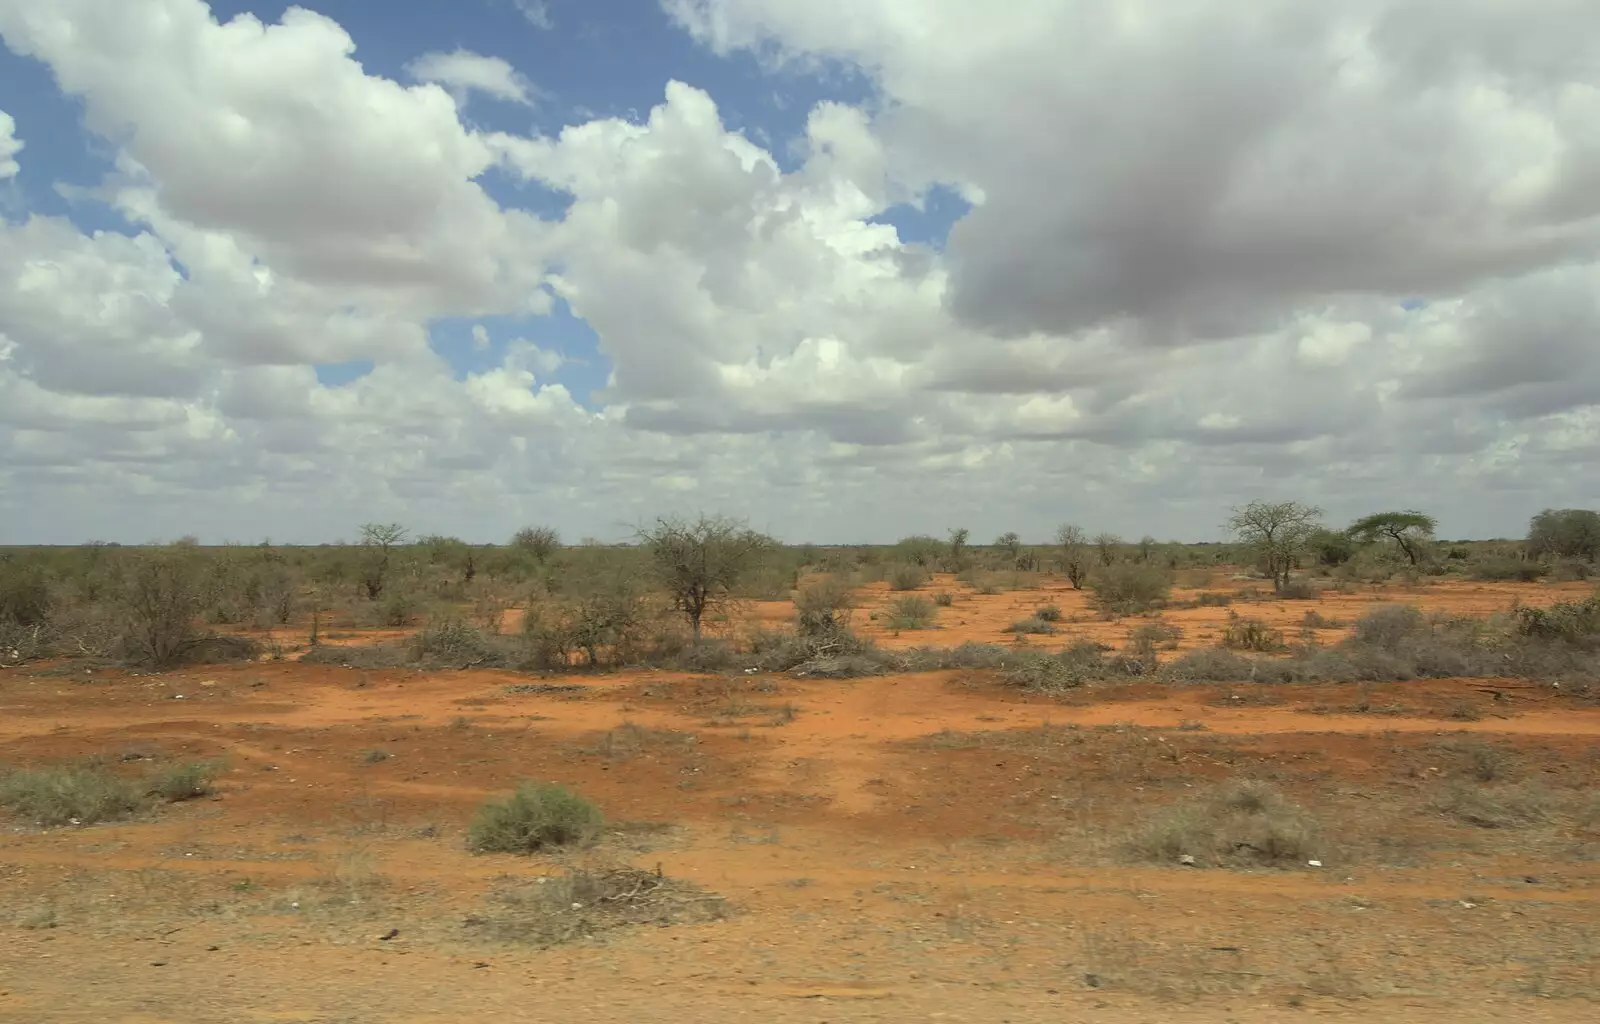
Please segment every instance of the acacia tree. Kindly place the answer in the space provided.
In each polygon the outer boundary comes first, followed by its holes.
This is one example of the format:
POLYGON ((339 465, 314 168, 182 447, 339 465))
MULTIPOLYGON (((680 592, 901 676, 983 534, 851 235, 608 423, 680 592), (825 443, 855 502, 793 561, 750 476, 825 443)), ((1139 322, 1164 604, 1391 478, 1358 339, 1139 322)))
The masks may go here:
POLYGON ((1435 518, 1418 511, 1407 511, 1375 513, 1357 521, 1348 528, 1347 533, 1360 543, 1371 544, 1386 538, 1394 543, 1413 566, 1417 564, 1424 550, 1424 544, 1433 538, 1437 525, 1435 518))
POLYGON ((558 532, 553 528, 545 526, 529 526, 518 530, 511 540, 511 545, 525 552, 539 563, 546 563, 561 549, 561 542, 558 532))
POLYGON ((1281 591, 1286 584, 1297 557, 1320 525, 1321 508, 1293 501, 1273 503, 1258 500, 1233 509, 1227 525, 1240 541, 1254 550, 1262 567, 1273 582, 1275 591, 1281 591))
POLYGON ((1056 540, 1062 549, 1064 572, 1074 589, 1080 590, 1089 572, 1090 550, 1091 544, 1084 530, 1076 525, 1064 524, 1056 531, 1056 540))
POLYGON ((701 638, 703 618, 707 612, 729 601, 737 584, 757 567, 774 542, 749 528, 742 520, 702 514, 692 521, 675 518, 659 518, 652 527, 639 529, 638 537, 649 553, 654 574, 677 608, 688 620, 696 645, 701 638))
POLYGON ((1022 544, 1019 534, 1013 531, 1009 531, 997 537, 994 542, 994 547, 1004 553, 1008 562, 1015 567, 1021 556, 1022 544))
POLYGON ((970 536, 970 530, 964 527, 958 527, 949 529, 949 549, 952 562, 959 563, 964 559, 970 536))
POLYGON ((368 559, 362 571, 362 582, 370 600, 375 600, 382 594, 387 578, 391 549, 403 543, 407 533, 406 528, 397 523, 367 523, 360 527, 363 546, 378 549, 377 557, 368 559))

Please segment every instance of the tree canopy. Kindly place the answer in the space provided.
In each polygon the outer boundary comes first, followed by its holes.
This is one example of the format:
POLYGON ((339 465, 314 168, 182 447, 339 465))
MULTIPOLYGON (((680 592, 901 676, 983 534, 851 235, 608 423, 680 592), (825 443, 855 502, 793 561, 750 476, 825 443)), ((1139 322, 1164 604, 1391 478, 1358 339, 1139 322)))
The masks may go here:
POLYGON ((1361 543, 1372 544, 1386 539, 1392 542, 1406 557, 1411 565, 1416 565, 1422 556, 1426 542, 1433 538, 1438 523, 1433 516, 1414 510, 1375 513, 1359 520, 1348 528, 1349 535, 1361 543))

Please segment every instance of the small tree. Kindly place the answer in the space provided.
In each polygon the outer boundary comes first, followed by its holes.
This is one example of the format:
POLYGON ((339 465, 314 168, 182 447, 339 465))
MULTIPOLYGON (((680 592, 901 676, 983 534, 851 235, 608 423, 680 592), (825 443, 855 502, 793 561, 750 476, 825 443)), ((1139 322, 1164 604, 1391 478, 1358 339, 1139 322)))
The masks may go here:
POLYGON ((1014 567, 1018 565, 1022 551, 1022 544, 1020 536, 1015 532, 1008 531, 995 539, 994 546, 1005 556, 1008 563, 1014 567))
POLYGON ((1252 548, 1266 574, 1272 579, 1275 591, 1282 591, 1298 556, 1320 524, 1321 509, 1294 501, 1276 502, 1254 501, 1245 506, 1234 508, 1227 524, 1240 541, 1252 548))
POLYGON ((1104 532, 1095 536, 1092 542, 1096 549, 1101 566, 1111 566, 1116 560, 1118 550, 1123 542, 1119 536, 1111 533, 1104 532))
POLYGON ((1411 565, 1417 565, 1424 550, 1424 544, 1433 538, 1438 523, 1433 517, 1414 510, 1377 513, 1358 520, 1348 528, 1348 534, 1360 543, 1371 544, 1386 539, 1391 540, 1406 557, 1411 565))
POLYGON ((554 528, 543 526, 530 526, 518 530, 511 540, 511 546, 525 552, 536 561, 542 563, 548 562, 562 548, 558 532, 554 528))
POLYGON ((964 527, 949 529, 949 547, 951 559, 956 562, 960 562, 964 557, 970 537, 970 530, 964 527))
POLYGON ((640 540, 649 552, 655 575, 677 609, 688 619, 696 644, 700 641, 704 614, 729 600, 735 585, 755 567, 773 544, 770 539, 749 529, 743 521, 702 514, 696 520, 658 519, 653 527, 637 531, 640 540))
POLYGON ((361 573, 361 581, 370 600, 375 600, 381 595, 387 580, 391 549, 403 543, 408 531, 399 524, 366 523, 360 527, 363 547, 378 549, 375 554, 366 560, 361 573))
POLYGON ((1084 530, 1076 525, 1064 524, 1057 529, 1056 540, 1062 551, 1064 573, 1075 590, 1081 590, 1090 570, 1090 542, 1084 530))

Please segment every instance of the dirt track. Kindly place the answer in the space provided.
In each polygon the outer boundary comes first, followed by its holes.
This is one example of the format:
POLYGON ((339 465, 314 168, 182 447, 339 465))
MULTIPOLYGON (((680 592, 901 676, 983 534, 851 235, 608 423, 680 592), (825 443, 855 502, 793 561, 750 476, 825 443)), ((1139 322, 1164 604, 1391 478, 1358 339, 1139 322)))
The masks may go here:
POLYGON ((1598 823, 1561 816, 1525 829, 1478 829, 1429 810, 1444 786, 1461 783, 1461 738, 1493 747, 1508 784, 1539 785, 1575 799, 1600 780, 1600 709, 1522 682, 1449 681, 1384 687, 1143 687, 1084 692, 1067 703, 1022 698, 981 677, 952 672, 833 683, 758 676, 716 680, 653 672, 555 681, 573 692, 512 692, 529 678, 496 673, 366 672, 282 662, 146 676, 41 667, 0 672, 0 761, 23 764, 95 754, 158 759, 225 758, 219 795, 137 821, 87 829, 0 832, 0 1021, 460 1022, 484 1020, 1113 1021, 1438 1020, 1593 1020, 1600 946, 1598 823), (547 950, 485 939, 462 926, 500 882, 557 871, 573 859, 470 855, 462 831, 478 802, 526 777, 566 781, 593 797, 620 826, 579 862, 628 861, 724 894, 736 910, 726 921, 626 930, 547 950), (1268 778, 1324 825, 1323 868, 1204 870, 1130 860, 1122 841, 1151 814, 1216 780, 1268 778))

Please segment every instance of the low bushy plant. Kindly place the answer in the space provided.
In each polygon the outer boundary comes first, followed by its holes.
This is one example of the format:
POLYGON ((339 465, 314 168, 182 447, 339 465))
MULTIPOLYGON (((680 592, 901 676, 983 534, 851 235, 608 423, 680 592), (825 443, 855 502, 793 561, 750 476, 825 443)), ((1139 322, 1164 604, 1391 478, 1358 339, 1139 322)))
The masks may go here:
POLYGON ((1098 610, 1109 615, 1141 614, 1162 606, 1167 600, 1171 587, 1171 571, 1153 563, 1124 562, 1098 568, 1090 575, 1088 585, 1093 594, 1093 603, 1098 610))
POLYGON ((603 821, 601 811, 590 801, 562 785, 532 781, 523 783, 507 798, 490 800, 484 803, 469 827, 468 846, 474 852, 530 853, 586 841, 597 835, 603 821))

